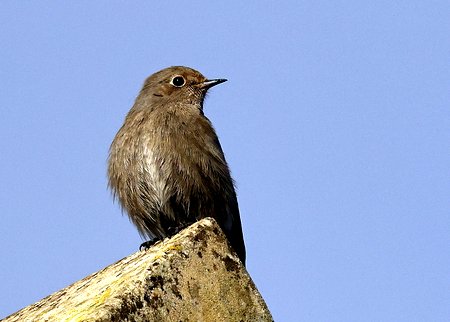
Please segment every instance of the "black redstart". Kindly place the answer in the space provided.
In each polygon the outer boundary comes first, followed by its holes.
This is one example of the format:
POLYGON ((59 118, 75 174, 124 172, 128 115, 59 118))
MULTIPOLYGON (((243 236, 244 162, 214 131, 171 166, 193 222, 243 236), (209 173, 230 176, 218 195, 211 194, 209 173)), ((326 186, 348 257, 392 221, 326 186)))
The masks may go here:
POLYGON ((232 178, 216 133, 210 122, 203 112, 203 102, 208 89, 227 80, 223 79, 207 79, 199 72, 187 67, 176 66, 164 69, 152 75, 146 80, 142 89, 111 145, 108 166, 109 185, 141 235, 151 239, 145 245, 172 235, 185 227, 202 218, 209 217, 215 218, 245 266, 245 249, 237 200, 232 178))

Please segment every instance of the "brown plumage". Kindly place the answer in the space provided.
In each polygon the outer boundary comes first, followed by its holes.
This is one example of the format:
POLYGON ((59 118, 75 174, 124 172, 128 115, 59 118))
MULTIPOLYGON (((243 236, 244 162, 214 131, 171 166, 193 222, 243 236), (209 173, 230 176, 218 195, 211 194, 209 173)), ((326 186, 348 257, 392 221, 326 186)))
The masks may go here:
POLYGON ((187 67, 176 66, 164 69, 152 75, 146 80, 142 89, 126 118, 124 123, 111 144, 108 169, 109 185, 141 235, 153 240, 162 239, 204 217, 212 217, 216 219, 243 263, 245 264, 245 249, 237 200, 231 176, 217 136, 210 122, 203 114, 203 103, 207 90, 211 87, 226 81, 222 79, 208 80, 199 72, 187 67))

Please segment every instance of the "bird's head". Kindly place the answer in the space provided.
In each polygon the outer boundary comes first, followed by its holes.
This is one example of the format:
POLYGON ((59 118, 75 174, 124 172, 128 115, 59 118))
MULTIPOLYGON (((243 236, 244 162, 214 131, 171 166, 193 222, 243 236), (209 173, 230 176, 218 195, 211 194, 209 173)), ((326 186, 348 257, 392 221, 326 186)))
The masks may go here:
POLYGON ((146 79, 140 95, 147 101, 145 105, 153 104, 164 106, 165 104, 174 102, 182 104, 190 104, 195 105, 202 111, 205 96, 208 89, 226 81, 226 79, 208 79, 199 72, 191 68, 180 66, 176 66, 167 68, 155 73, 146 79))

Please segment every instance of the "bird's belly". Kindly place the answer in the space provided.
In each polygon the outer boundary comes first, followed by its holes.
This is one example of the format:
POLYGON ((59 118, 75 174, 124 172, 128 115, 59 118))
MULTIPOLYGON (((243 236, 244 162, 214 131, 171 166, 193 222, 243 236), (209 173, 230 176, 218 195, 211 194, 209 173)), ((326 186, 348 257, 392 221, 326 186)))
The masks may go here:
POLYGON ((167 198, 168 193, 167 188, 168 188, 167 181, 167 173, 165 174, 162 168, 164 166, 164 162, 155 152, 148 148, 149 147, 144 146, 143 151, 141 162, 139 164, 139 170, 142 174, 145 182, 140 183, 141 187, 145 187, 148 189, 149 197, 155 202, 160 205, 164 203, 167 198))

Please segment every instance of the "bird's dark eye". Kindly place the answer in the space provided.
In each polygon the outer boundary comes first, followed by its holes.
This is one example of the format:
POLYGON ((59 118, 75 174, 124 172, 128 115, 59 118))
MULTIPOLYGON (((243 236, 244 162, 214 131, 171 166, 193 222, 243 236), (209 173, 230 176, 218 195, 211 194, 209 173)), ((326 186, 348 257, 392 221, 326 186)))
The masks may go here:
POLYGON ((181 86, 185 85, 185 81, 184 77, 180 76, 176 76, 172 79, 171 83, 173 86, 178 87, 183 87, 181 86))

